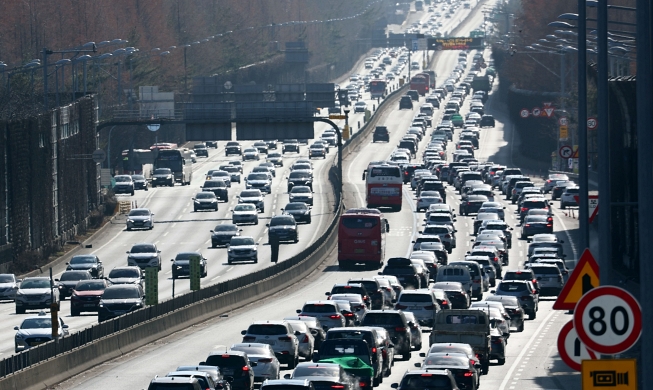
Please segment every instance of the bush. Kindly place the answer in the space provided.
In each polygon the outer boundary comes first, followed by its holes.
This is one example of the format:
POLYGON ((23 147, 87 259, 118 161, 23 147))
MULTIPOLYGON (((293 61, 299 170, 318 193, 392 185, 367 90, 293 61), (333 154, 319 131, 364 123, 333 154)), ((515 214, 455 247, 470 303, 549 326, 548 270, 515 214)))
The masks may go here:
POLYGON ((108 190, 106 194, 103 197, 104 211, 104 215, 107 216, 112 216, 115 212, 117 205, 118 202, 112 190, 108 190))

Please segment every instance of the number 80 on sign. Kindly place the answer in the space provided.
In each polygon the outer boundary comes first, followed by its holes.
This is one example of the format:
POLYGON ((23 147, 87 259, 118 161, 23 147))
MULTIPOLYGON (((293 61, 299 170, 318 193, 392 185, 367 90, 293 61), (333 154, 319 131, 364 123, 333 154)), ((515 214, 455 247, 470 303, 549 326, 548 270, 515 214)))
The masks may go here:
POLYGON ((612 355, 621 353, 632 347, 640 337, 642 329, 641 307, 635 298, 625 290, 614 286, 602 286, 591 290, 581 297, 574 312, 574 327, 578 334, 579 339, 590 349, 601 354, 607 354, 612 355))

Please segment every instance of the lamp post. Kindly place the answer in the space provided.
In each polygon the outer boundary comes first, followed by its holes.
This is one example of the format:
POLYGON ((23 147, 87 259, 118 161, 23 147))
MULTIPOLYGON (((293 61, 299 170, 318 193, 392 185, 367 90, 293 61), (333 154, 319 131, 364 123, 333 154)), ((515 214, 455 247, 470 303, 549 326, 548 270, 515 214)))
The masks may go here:
POLYGON ((116 127, 115 125, 111 127, 109 131, 107 147, 107 168, 110 169, 111 169, 111 157, 110 150, 111 140, 111 136, 112 130, 116 127))
POLYGON ((55 64, 55 76, 56 98, 56 106, 58 107, 60 106, 59 91, 59 84, 58 71, 60 67, 62 70, 62 87, 65 88, 65 71, 64 66, 69 63, 71 63, 71 59, 60 59, 62 60, 58 60, 55 64))
POLYGON ((55 53, 60 53, 62 54, 67 53, 96 52, 98 47, 93 43, 91 49, 74 49, 54 51, 46 48, 42 48, 43 77, 44 89, 44 109, 49 110, 48 91, 48 75, 47 71, 48 65, 48 56, 55 53))

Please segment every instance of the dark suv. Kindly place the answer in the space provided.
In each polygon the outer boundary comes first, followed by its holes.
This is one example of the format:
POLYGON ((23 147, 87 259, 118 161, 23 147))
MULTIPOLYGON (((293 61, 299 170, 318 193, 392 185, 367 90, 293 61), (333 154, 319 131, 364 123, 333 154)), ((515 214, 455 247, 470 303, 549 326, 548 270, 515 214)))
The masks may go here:
POLYGON ((389 134, 388 130, 386 126, 376 126, 375 130, 373 134, 373 142, 382 141, 389 142, 389 134))
POLYGON ((525 313, 529 315, 529 319, 532 320, 536 318, 536 313, 539 308, 539 295, 531 281, 520 281, 514 280, 512 281, 502 281, 498 286, 495 293, 497 295, 513 296, 517 297, 524 310, 525 313))
POLYGON ((406 318, 402 311, 396 310, 371 310, 366 313, 361 321, 361 326, 376 326, 385 328, 388 332, 398 354, 402 355, 403 360, 409 360, 411 356, 411 332, 406 318))
POLYGON ((328 296, 335 294, 359 294, 362 298, 368 308, 369 308, 371 304, 369 295, 365 287, 361 284, 356 284, 353 283, 349 284, 335 284, 330 292, 324 294, 328 296))
POLYGON ((410 96, 413 101, 419 101, 419 92, 416 90, 411 90, 407 91, 406 95, 410 96))
POLYGON ((59 279, 55 279, 58 283, 57 287, 58 287, 61 301, 67 297, 71 296, 75 287, 79 281, 92 279, 90 272, 85 270, 71 270, 63 272, 59 279))
POLYGON ((390 275, 395 276, 404 288, 410 286, 414 288, 421 288, 421 278, 419 270, 412 263, 410 259, 406 258, 390 258, 380 275, 390 275))
POLYGON ((217 198, 226 202, 228 201, 228 187, 226 183, 222 180, 208 180, 204 182, 202 188, 201 186, 202 191, 213 192, 217 198))
POLYGON ((377 280, 373 278, 361 278, 357 279, 351 279, 346 283, 351 284, 359 284, 364 286, 369 295, 371 299, 371 309, 382 309, 387 305, 389 306, 393 303, 389 302, 385 302, 385 295, 383 291, 381 286, 377 280))
POLYGON ((413 109, 413 100, 410 96, 406 95, 405 95, 401 97, 399 104, 399 109, 413 109))
POLYGON ((250 362, 246 353, 241 351, 230 351, 221 352, 217 351, 210 353, 205 362, 201 362, 200 365, 217 366, 224 377, 233 379, 230 381, 232 390, 254 390, 254 372, 252 368, 258 364, 255 362, 250 362))
POLYGON ((233 154, 240 155, 242 154, 242 150, 240 145, 238 142, 234 141, 229 141, 225 146, 225 155, 228 156, 233 154))
POLYGON ((296 221, 292 215, 280 215, 272 217, 269 224, 265 224, 268 228, 268 239, 269 243, 279 243, 283 241, 291 241, 297 244, 298 240, 298 229, 296 221))
POLYGON ((312 189, 312 183, 313 179, 310 173, 305 171, 295 171, 289 173, 287 187, 289 193, 294 186, 307 186, 312 189))
POLYGON ((193 150, 194 148, 195 155, 199 157, 201 156, 205 157, 209 157, 208 149, 207 148, 206 144, 202 143, 197 143, 199 144, 195 144, 193 150))

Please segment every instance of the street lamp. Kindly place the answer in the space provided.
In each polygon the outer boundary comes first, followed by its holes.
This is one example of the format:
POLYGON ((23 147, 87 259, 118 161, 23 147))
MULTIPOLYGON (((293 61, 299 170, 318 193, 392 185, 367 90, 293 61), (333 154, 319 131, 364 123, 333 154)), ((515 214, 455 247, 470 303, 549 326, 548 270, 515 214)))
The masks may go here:
POLYGON ((71 63, 71 59, 60 59, 62 60, 58 60, 55 64, 55 77, 56 99, 56 106, 59 107, 60 105, 59 92, 58 69, 62 67, 62 86, 65 90, 65 69, 63 68, 66 64, 71 63))

